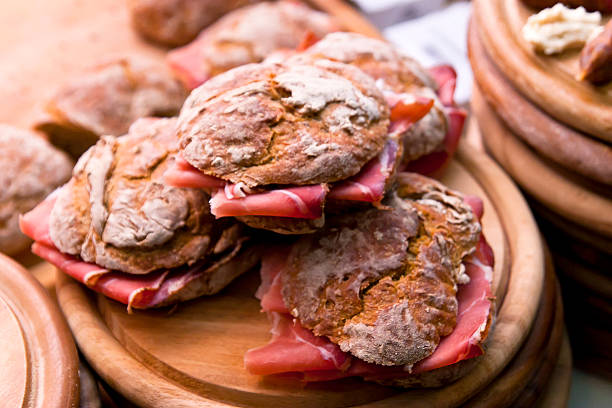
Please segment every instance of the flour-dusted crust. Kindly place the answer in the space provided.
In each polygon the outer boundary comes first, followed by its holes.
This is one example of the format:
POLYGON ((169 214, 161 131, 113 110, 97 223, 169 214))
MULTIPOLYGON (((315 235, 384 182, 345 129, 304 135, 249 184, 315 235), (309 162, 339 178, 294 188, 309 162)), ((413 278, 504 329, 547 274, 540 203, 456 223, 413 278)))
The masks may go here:
POLYGON ((181 111, 178 122, 178 131, 183 158, 206 174, 222 178, 234 183, 242 182, 251 187, 274 184, 305 185, 339 181, 358 173, 364 165, 383 150, 389 123, 389 111, 382 95, 370 77, 350 65, 327 61, 317 65, 295 64, 251 64, 233 69, 212 79, 192 92, 181 111))
POLYGON ((25 249, 30 240, 20 232, 18 224, 19 215, 30 210, 57 187, 69 179, 72 166, 70 159, 62 152, 57 150, 37 134, 0 123, 0 251, 9 254, 14 254, 25 249))
POLYGON ((36 125, 38 129, 49 134, 51 142, 76 156, 80 155, 102 135, 122 135, 126 133, 133 122, 139 118, 150 116, 172 116, 177 114, 186 96, 186 91, 164 66, 140 56, 133 56, 103 63, 77 77, 70 80, 58 89, 46 106, 47 116, 36 125))
POLYGON ((210 77, 238 66, 263 61, 269 54, 278 49, 295 49, 309 32, 320 38, 331 32, 338 30, 338 26, 332 17, 324 13, 313 10, 299 2, 282 0, 275 2, 264 2, 239 9, 227 14, 202 32, 188 47, 197 47, 198 61, 192 61, 201 65, 200 69, 210 77))
POLYGON ((477 218, 459 194, 426 177, 410 173, 401 173, 398 177, 398 192, 385 200, 386 210, 373 209, 329 219, 324 230, 301 238, 292 248, 287 267, 282 276, 282 292, 285 303, 292 315, 315 334, 326 336, 344 350, 365 361, 383 365, 408 365, 413 364, 432 354, 442 337, 450 334, 455 327, 458 307, 456 297, 457 284, 469 280, 462 264, 463 258, 475 250, 481 228, 477 218))
POLYGON ((168 187, 161 180, 164 171, 172 159, 172 154, 176 147, 175 132, 176 119, 145 119, 135 123, 128 135, 121 137, 105 136, 82 156, 74 169, 72 179, 60 192, 50 218, 50 235, 56 247, 62 252, 80 256, 84 261, 95 263, 106 268, 136 274, 142 274, 161 268, 170 268, 193 263, 214 251, 223 229, 232 224, 215 221, 209 210, 208 195, 199 190, 168 187))
POLYGON ((129 0, 128 5, 130 10, 132 23, 135 30, 144 37, 152 41, 169 46, 177 46, 185 44, 195 38, 200 31, 230 11, 258 1, 258 0, 136 0, 129 0))
POLYGON ((366 73, 375 79, 377 84, 384 93, 407 94, 407 99, 416 96, 423 96, 434 100, 434 106, 428 114, 404 133, 405 144, 404 151, 404 161, 410 161, 434 151, 440 147, 444 139, 448 127, 447 119, 442 106, 435 93, 437 86, 434 81, 427 72, 418 62, 404 54, 393 45, 385 41, 364 36, 356 33, 337 32, 329 34, 321 40, 309 48, 301 55, 294 57, 299 60, 306 57, 325 58, 357 66, 366 73))

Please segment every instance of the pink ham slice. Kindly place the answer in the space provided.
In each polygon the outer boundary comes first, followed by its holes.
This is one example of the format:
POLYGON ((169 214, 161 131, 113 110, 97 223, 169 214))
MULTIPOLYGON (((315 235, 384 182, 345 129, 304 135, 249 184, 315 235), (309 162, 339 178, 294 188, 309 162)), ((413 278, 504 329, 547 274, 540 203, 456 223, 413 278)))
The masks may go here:
POLYGON ((62 253, 55 248, 49 237, 49 217, 56 198, 53 194, 35 208, 20 218, 21 231, 35 241, 31 251, 93 290, 127 305, 129 311, 133 308, 143 309, 155 307, 163 304, 169 298, 193 281, 209 271, 205 266, 198 264, 188 267, 159 271, 141 275, 132 275, 114 271, 110 271, 94 264, 81 261, 76 257, 62 253))
MULTIPOLYGON (((364 362, 342 352, 339 347, 323 337, 309 336, 305 334, 306 330, 290 315, 282 299, 279 275, 287 258, 288 247, 273 248, 262 261, 262 284, 256 294, 261 301, 262 309, 269 315, 273 325, 273 337, 267 345, 247 351, 245 358, 245 367, 252 374, 295 379, 307 382, 324 381, 356 376, 371 379, 397 378, 431 370, 453 364, 483 354, 482 345, 488 329, 492 305, 491 281, 492 277, 493 253, 482 234, 476 252, 465 260, 466 270, 470 278, 470 282, 459 287, 457 294, 459 306, 457 324, 453 332, 442 340, 433 354, 413 366, 411 370, 406 370, 403 366, 395 367, 385 367, 364 362), (340 353, 346 355, 344 360, 338 357, 340 353), (330 355, 336 363, 332 368, 330 355)), ((475 214, 480 217, 482 213, 482 201, 476 197, 467 196, 465 200, 473 209, 475 214)))
POLYGON ((229 216, 247 216, 251 215, 283 217, 307 219, 316 219, 321 217, 323 213, 323 207, 328 190, 325 184, 320 185, 302 186, 271 190, 262 193, 248 194, 243 197, 237 197, 232 194, 233 198, 229 198, 225 189, 220 189, 216 191, 210 201, 211 211, 217 218, 229 216))
POLYGON ((371 161, 356 175, 346 180, 333 185, 328 197, 331 200, 343 200, 369 202, 379 202, 383 199, 388 180, 394 172, 396 166, 398 145, 395 141, 389 139, 386 144, 381 154, 371 161))
POLYGON ((448 165, 456 150, 460 139, 467 114, 465 110, 455 107, 454 96, 456 84, 456 72, 450 65, 441 65, 429 69, 429 73, 438 84, 438 96, 445 108, 446 113, 449 119, 449 128, 445 137, 441 150, 433 152, 417 159, 409 163, 402 168, 402 171, 406 171, 415 172, 433 177, 439 177, 448 165))
POLYGON ((441 102, 446 106, 454 106, 454 94, 456 86, 456 82, 457 74, 453 67, 449 65, 441 65, 430 68, 428 71, 438 85, 438 90, 437 92, 441 102))
POLYGON ((212 76, 206 64, 206 58, 203 52, 204 47, 200 45, 201 39, 197 38, 192 42, 185 46, 172 50, 167 54, 166 61, 168 65, 177 78, 179 78, 187 90, 193 90, 208 80, 212 76))
POLYGON ((426 175, 432 177, 440 176, 450 162, 458 146, 463 129, 464 124, 467 116, 467 112, 460 108, 450 107, 446 109, 449 120, 449 129, 444 139, 443 143, 442 150, 432 152, 408 163, 402 168, 402 171, 414 172, 426 175))
POLYGON ((224 187, 226 183, 224 180, 211 176, 206 175, 190 164, 179 155, 177 155, 174 161, 165 171, 163 177, 166 184, 176 187, 183 188, 195 188, 211 190, 224 187))

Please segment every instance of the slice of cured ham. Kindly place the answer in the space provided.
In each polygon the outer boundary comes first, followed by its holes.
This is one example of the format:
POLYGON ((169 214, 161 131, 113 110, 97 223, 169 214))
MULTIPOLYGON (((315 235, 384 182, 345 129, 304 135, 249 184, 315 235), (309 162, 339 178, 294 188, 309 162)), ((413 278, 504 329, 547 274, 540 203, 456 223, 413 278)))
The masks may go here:
POLYGON ((467 112, 460 108, 450 107, 445 109, 449 120, 449 128, 443 142, 442 149, 428 154, 410 162, 401 170, 404 171, 414 172, 434 177, 440 175, 447 166, 452 158, 458 146, 463 129, 464 124, 467 116, 467 112))
POLYGON ((204 63, 207 57, 197 39, 189 44, 171 51, 167 55, 166 61, 168 65, 173 72, 183 83, 188 90, 193 90, 208 80, 211 75, 208 66, 204 63))
MULTIPOLYGON (((257 293, 263 311, 267 312, 273 325, 272 331, 273 337, 267 345, 248 351, 245 357, 245 367, 252 374, 295 378, 304 381, 323 381, 356 376, 372 380, 404 377, 457 363, 483 354, 482 344, 487 334, 491 322, 492 302, 491 282, 492 276, 493 253, 482 234, 475 252, 464 260, 466 271, 470 278, 470 282, 459 286, 457 296, 459 306, 456 326, 452 333, 442 339, 433 354, 411 367, 397 366, 381 366, 364 362, 341 351, 339 347, 324 337, 317 337, 302 327, 289 313, 282 299, 280 280, 280 275, 287 257, 288 247, 272 248, 262 261, 262 283, 257 293)), ((465 200, 473 209, 475 214, 480 217, 482 213, 482 202, 476 197, 467 196, 465 200)))
POLYGON ((62 253, 55 248, 49 236, 49 217, 57 195, 53 194, 35 208, 20 218, 20 226, 23 232, 35 241, 31 251, 93 290, 127 305, 129 311, 133 308, 143 309, 161 306, 167 304, 169 300, 190 284, 205 275, 220 267, 230 260, 240 249, 240 244, 229 254, 211 265, 210 263, 197 263, 189 267, 185 267, 168 270, 161 270, 142 275, 132 275, 116 271, 111 271, 94 264, 82 261, 76 257, 62 253))
POLYGON ((243 197, 237 197, 233 194, 229 199, 227 191, 235 189, 219 189, 210 200, 211 211, 216 217, 237 216, 246 216, 251 215, 284 217, 308 219, 316 219, 321 217, 323 213, 323 207, 328 188, 322 184, 320 185, 302 186, 271 190, 262 193, 248 194, 243 197))
POLYGON ((374 159, 369 162, 358 174, 346 180, 333 185, 327 198, 334 200, 344 200, 370 202, 380 202, 383 198, 389 178, 393 175, 396 165, 398 148, 397 144, 394 140, 389 139, 386 144, 382 153, 374 159))
POLYGON ((437 93, 440 100, 445 107, 445 111, 449 120, 447 132, 440 150, 431 153, 421 157, 409 163, 400 170, 414 172, 434 177, 438 176, 442 173, 452 158, 458 146, 467 114, 466 110, 456 107, 454 100, 454 94, 456 86, 456 71, 449 65, 442 65, 429 68, 429 73, 434 79, 438 85, 437 93))
POLYGON ((182 188, 197 188, 209 190, 224 187, 226 183, 224 180, 211 176, 206 175, 191 165, 179 155, 177 155, 174 161, 166 170, 163 175, 165 183, 171 186, 182 188))

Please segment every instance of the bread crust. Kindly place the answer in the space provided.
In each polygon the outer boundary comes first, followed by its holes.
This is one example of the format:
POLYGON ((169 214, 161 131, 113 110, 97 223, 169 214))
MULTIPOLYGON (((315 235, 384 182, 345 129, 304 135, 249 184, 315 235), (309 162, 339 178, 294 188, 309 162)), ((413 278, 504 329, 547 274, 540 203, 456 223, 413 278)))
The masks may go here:
POLYGON ((151 119, 138 120, 124 137, 105 136, 82 156, 74 169, 72 179, 60 192, 50 217, 50 235, 56 247, 62 252, 78 256, 86 262, 91 262, 106 268, 134 274, 144 274, 157 269, 178 267, 185 264, 189 265, 214 252, 223 230, 232 225, 230 220, 215 221, 210 213, 207 194, 197 189, 183 189, 166 186, 161 179, 164 171, 173 159, 172 153, 176 151, 175 127, 176 119, 151 119))
POLYGON ((47 116, 41 119, 36 128, 48 134, 52 143, 78 157, 102 135, 111 135, 118 136, 127 133, 130 125, 139 118, 150 116, 172 116, 177 114, 186 96, 186 92, 178 80, 174 79, 166 68, 146 58, 137 56, 104 62, 61 86, 47 103, 46 110, 47 116))
POLYGON ((359 172, 361 167, 383 150, 389 123, 389 111, 382 95, 371 79, 356 68, 349 65, 322 60, 314 64, 251 64, 236 68, 212 79, 192 92, 181 111, 177 125, 182 155, 191 164, 206 174, 235 183, 242 182, 251 187, 270 185, 302 185, 327 183, 345 179, 359 172))
POLYGON ((197 47, 199 56, 197 62, 202 64, 202 70, 211 77, 235 67, 250 63, 261 62, 271 53, 279 49, 295 49, 309 32, 322 39, 327 33, 340 29, 333 18, 324 13, 313 10, 301 3, 281 0, 276 2, 264 2, 241 8, 230 13, 221 18, 217 22, 206 29, 188 47, 197 47))
POLYGON ((384 200, 387 210, 372 209, 329 219, 324 229, 314 234, 303 237, 294 245, 282 276, 282 293, 285 303, 291 314, 316 335, 326 336, 343 350, 367 362, 384 365, 411 365, 432 354, 442 337, 450 334, 455 327, 458 307, 456 298, 457 284, 469 280, 461 260, 475 250, 481 229, 478 221, 467 204, 463 203, 461 195, 426 177, 411 173, 401 173, 398 177, 398 192, 384 200))
POLYGON ((418 62, 404 54, 393 45, 385 41, 364 36, 356 33, 337 32, 329 34, 309 48, 301 55, 293 57, 299 59, 306 57, 325 58, 349 64, 356 66, 375 79, 378 86, 384 93, 407 94, 413 96, 423 96, 434 100, 434 105, 427 115, 404 132, 404 161, 408 162, 436 150, 441 146, 448 128, 447 120, 443 107, 436 94, 437 85, 427 72, 418 62))
POLYGON ((25 249, 30 241, 27 237, 20 232, 18 224, 19 215, 30 210, 57 187, 69 179, 72 166, 71 160, 62 152, 56 149, 40 136, 32 132, 20 129, 0 123, 0 251, 10 255, 15 254, 25 249))
POLYGON ((185 44, 194 39, 200 31, 228 12, 258 1, 259 0, 129 0, 128 5, 130 10, 132 24, 135 30, 144 37, 157 43, 170 46, 177 46, 185 44))

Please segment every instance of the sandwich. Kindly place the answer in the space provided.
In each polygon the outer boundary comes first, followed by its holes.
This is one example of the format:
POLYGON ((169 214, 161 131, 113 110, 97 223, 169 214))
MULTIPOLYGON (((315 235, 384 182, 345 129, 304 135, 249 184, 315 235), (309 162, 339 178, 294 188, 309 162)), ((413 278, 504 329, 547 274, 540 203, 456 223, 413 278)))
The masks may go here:
POLYGON ((127 135, 120 137, 104 136, 79 159, 69 182, 50 195, 39 205, 20 219, 21 230, 34 240, 33 252, 92 289, 127 305, 129 310, 159 307, 218 292, 236 277, 257 263, 257 254, 248 243, 249 234, 242 225, 230 219, 216 220, 210 213, 207 194, 203 190, 185 189, 166 186, 160 177, 173 159, 176 150, 175 133, 176 119, 145 118, 133 123, 127 135))
POLYGON ((103 135, 119 136, 128 132, 129 126, 139 118, 152 116, 163 117, 177 115, 187 95, 179 81, 174 78, 166 67, 143 57, 132 56, 113 60, 99 64, 83 74, 68 81, 59 88, 47 103, 45 116, 37 122, 36 129, 48 134, 51 142, 77 158, 103 135))
POLYGON ((481 231, 482 202, 476 197, 462 195, 427 177, 413 173, 399 173, 396 190, 384 199, 385 210, 373 208, 330 218, 324 228, 312 234, 302 236, 295 243, 269 250, 263 257, 261 271, 262 282, 256 294, 272 325, 272 338, 268 344, 248 351, 245 357, 245 367, 251 374, 265 376, 270 380, 291 379, 307 382, 327 381, 348 377, 359 377, 386 385, 405 387, 422 386, 440 386, 455 380, 473 368, 484 349, 486 338, 493 324, 494 309, 491 287, 493 255, 481 231))
POLYGON ((457 147, 467 113, 455 105, 454 96, 456 73, 451 66, 439 66, 426 70, 415 60, 405 55, 393 45, 385 41, 368 37, 356 33, 338 32, 328 35, 291 58, 300 59, 324 58, 353 65, 372 77, 385 96, 391 110, 391 130, 400 134, 404 150, 400 169, 430 175, 439 175, 450 161, 457 147))
POLYGON ((137 32, 148 40, 167 46, 178 46, 183 45, 194 39, 201 30, 211 24, 226 13, 259 0, 129 0, 128 4, 130 11, 132 25, 137 32))
POLYGON ((389 135, 389 110, 383 95, 372 79, 354 66, 323 59, 308 64, 296 63, 264 63, 241 66, 214 77, 191 93, 181 111, 177 126, 181 154, 165 174, 165 180, 169 185, 205 189, 211 193, 211 212, 217 217, 235 217, 250 226, 286 234, 299 234, 313 232, 324 224, 325 207, 341 210, 356 204, 377 205, 391 186, 401 152, 398 141, 389 135))
POLYGON ((338 30, 338 26, 331 17, 326 14, 311 9, 299 2, 281 0, 277 2, 264 2, 232 11, 207 28, 190 44, 172 51, 167 56, 168 65, 190 90, 195 88, 213 76, 235 67, 249 63, 261 62, 272 52, 278 49, 294 49, 305 39, 313 35, 319 38, 330 32, 338 30))
POLYGON ((0 123, 0 199, 0 252, 10 255, 15 255, 23 251, 28 247, 30 240, 20 232, 18 222, 18 214, 29 211, 47 195, 70 178, 72 163, 66 154, 56 149, 49 143, 37 134, 0 123))

